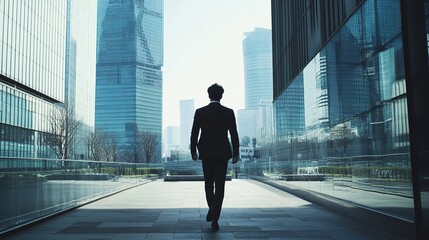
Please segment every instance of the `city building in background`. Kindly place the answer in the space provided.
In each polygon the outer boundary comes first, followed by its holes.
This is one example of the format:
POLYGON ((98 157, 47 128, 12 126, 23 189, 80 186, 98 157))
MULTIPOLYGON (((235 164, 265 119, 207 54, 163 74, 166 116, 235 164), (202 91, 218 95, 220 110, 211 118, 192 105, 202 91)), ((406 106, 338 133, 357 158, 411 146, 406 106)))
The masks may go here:
POLYGON ((74 156, 69 156, 70 158, 81 159, 90 159, 90 151, 88 148, 86 139, 89 133, 94 131, 95 101, 96 58, 96 43, 97 15, 97 1, 75 0, 67 0, 66 40, 65 85, 65 107, 70 108, 70 112, 72 116, 81 121, 80 129, 74 145, 74 156))
POLYGON ((149 161, 142 156, 137 156, 136 150, 140 145, 136 138, 136 131, 146 133, 156 138, 158 143, 156 155, 150 161, 158 161, 161 157, 162 111, 162 79, 163 53, 163 1, 109 1, 99 0, 98 7, 96 89, 95 112, 95 125, 96 131, 102 131, 116 138, 119 152, 119 161, 140 162, 149 161))
POLYGON ((259 102, 258 111, 258 117, 257 121, 259 125, 257 128, 258 132, 257 131, 257 136, 258 144, 260 143, 264 143, 271 142, 273 139, 274 132, 273 111, 273 107, 272 100, 265 99, 261 99, 259 102))
POLYGON ((194 99, 188 99, 186 100, 180 100, 180 137, 181 141, 180 142, 181 150, 187 152, 189 155, 190 147, 190 137, 195 109, 194 99))
POLYGON ((238 110, 237 111, 237 124, 238 132, 240 137, 244 137, 246 136, 250 138, 251 139, 256 138, 258 131, 257 132, 258 122, 258 110, 256 109, 240 109, 238 110))
POLYGON ((242 109, 237 112, 237 119, 238 131, 240 136, 246 136, 252 139, 256 138, 258 143, 263 137, 264 141, 270 138, 269 135, 273 135, 273 121, 272 106, 273 92, 272 69, 272 43, 271 30, 262 28, 256 28, 251 32, 246 32, 242 44, 243 50, 244 72, 245 104, 245 109, 242 109))
POLYGON ((271 30, 262 28, 255 28, 254 31, 245 33, 245 37, 242 42, 243 46, 244 76, 245 100, 245 109, 257 109, 259 106, 260 100, 267 100, 272 101, 273 97, 272 66, 272 43, 271 30))
POLYGON ((180 149, 180 144, 181 140, 180 138, 181 134, 180 131, 180 127, 176 126, 167 126, 165 130, 164 129, 165 133, 163 138, 164 144, 163 156, 167 159, 171 157, 171 152, 174 151, 179 151, 180 149))
POLYGON ((0 157, 54 158, 58 157, 44 141, 48 137, 53 135, 49 126, 49 120, 51 115, 60 111, 65 100, 65 77, 67 0, 57 1, 1 1, 0 6, 0 119, 0 157))
POLYGON ((272 101, 273 97, 272 56, 271 30, 263 28, 255 28, 254 31, 245 33, 245 37, 243 41, 244 80, 244 85, 245 109, 238 110, 237 115, 237 122, 238 132, 240 136, 245 136, 256 140, 258 144, 260 140, 265 141, 273 134, 272 101))
MULTIPOLYGON (((294 176, 310 172, 332 177, 332 183, 325 182, 328 186, 315 190, 315 183, 301 186, 391 217, 406 226, 410 222, 416 222, 420 234, 429 221, 427 211, 428 202, 427 191, 415 187, 424 184, 416 173, 421 172, 427 178, 427 167, 421 166, 420 154, 429 150, 420 143, 427 137, 420 134, 412 135, 410 129, 427 133, 429 128, 416 119, 428 119, 427 107, 416 110, 428 98, 409 90, 421 85, 427 78, 427 54, 422 55, 425 61, 412 62, 414 52, 424 53, 428 47, 426 34, 421 34, 423 45, 407 38, 424 30, 424 19, 415 20, 411 9, 424 1, 387 1, 375 0, 343 1, 292 1, 272 0, 274 113, 276 142, 263 150, 264 158, 271 160, 272 171, 285 175, 294 176), (360 191, 380 192, 379 199, 369 200, 365 197, 356 195, 360 191), (405 73, 418 66, 420 79, 405 73), (333 193, 325 192, 327 188, 333 189, 333 193), (339 180, 343 188, 337 190, 339 180), (411 169, 420 165, 423 169, 411 169)), ((426 24, 428 17, 428 1, 426 1, 426 24)), ((392 225, 386 226, 392 232, 392 225)), ((399 231, 407 231, 402 226, 399 231)))

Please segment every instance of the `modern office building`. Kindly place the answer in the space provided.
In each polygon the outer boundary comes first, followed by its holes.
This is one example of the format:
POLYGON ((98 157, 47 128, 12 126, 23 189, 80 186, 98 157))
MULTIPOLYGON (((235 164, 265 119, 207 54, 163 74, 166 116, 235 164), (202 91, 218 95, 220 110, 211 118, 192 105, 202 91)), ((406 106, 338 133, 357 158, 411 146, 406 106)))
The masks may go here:
POLYGON ((277 151, 274 160, 283 163, 273 171, 288 174, 298 174, 310 168, 333 179, 316 187, 316 183, 301 186, 305 189, 318 192, 333 200, 349 204, 349 209, 340 208, 343 213, 358 217, 368 213, 364 219, 388 230, 412 237, 415 233, 422 240, 428 233, 429 217, 428 168, 427 159, 429 148, 427 138, 429 131, 429 111, 425 103, 429 102, 428 91, 428 59, 429 1, 383 0, 330 1, 272 0, 273 48, 273 76, 275 127, 278 138, 277 147, 283 151, 277 151))
POLYGON ((0 1, 0 8, 0 133, 0 163, 4 162, 3 157, 50 158, 56 158, 55 154, 43 142, 43 137, 51 134, 49 130, 49 115, 60 110, 65 98, 66 23, 67 9, 67 0, 58 1, 0 1))
POLYGON ((257 135, 258 139, 258 142, 270 142, 272 139, 274 134, 273 115, 273 105, 271 100, 260 100, 258 110, 258 117, 257 121, 259 126, 257 127, 258 131, 257 135))
MULTIPOLYGON (((163 51, 163 0, 151 1, 111 1, 99 0, 98 6, 96 90, 95 113, 95 129, 111 134, 117 138, 119 147, 124 155, 120 158, 125 161, 124 156, 132 152, 135 147, 135 130, 145 131, 155 135, 160 143, 162 131, 162 81, 163 51)), ((161 155, 160 144, 158 153, 156 157, 158 160, 161 155)))
POLYGON ((274 131, 273 120, 273 109, 271 100, 267 100, 261 99, 258 104, 258 108, 254 109, 239 109, 237 112, 237 125, 239 136, 246 136, 252 139, 255 138, 258 144, 261 142, 267 142, 272 140, 274 131))
POLYGON ((256 138, 258 134, 258 110, 256 109, 239 109, 237 112, 237 128, 239 136, 242 137, 246 136, 250 138, 251 139, 256 138))
POLYGON ((242 44, 243 50, 244 72, 245 102, 245 109, 239 110, 237 114, 238 121, 237 123, 240 135, 247 136, 251 138, 266 138, 272 134, 272 96, 272 49, 271 30, 262 28, 256 28, 251 32, 246 32, 242 44))
POLYGON ((254 31, 245 33, 245 37, 243 41, 244 80, 245 94, 245 109, 258 109, 260 100, 272 100, 273 93, 272 80, 272 49, 271 30, 262 28, 255 28, 254 31))
POLYGON ((97 17, 97 1, 75 0, 67 0, 66 42, 65 83, 65 100, 66 106, 70 108, 71 113, 74 117, 82 122, 82 125, 74 145, 74 156, 69 157, 79 159, 89 159, 89 151, 86 139, 88 133, 94 130, 95 102, 96 57, 96 39, 97 17))
POLYGON ((176 126, 167 126, 165 130, 165 134, 163 138, 164 144, 164 152, 163 156, 170 158, 171 156, 172 151, 179 151, 180 149, 180 141, 181 143, 180 134, 180 127, 176 126))
POLYGON ((79 132, 79 138, 67 158, 86 158, 88 151, 83 140, 87 131, 91 131, 94 126, 95 55, 96 9, 96 2, 89 2, 78 0, 68 0, 55 3, 26 4, 22 2, 4 2, 0 4, 2 11, 1 21, 2 33, 0 53, 2 61, 1 69, 2 103, 1 111, 2 115, 2 133, 0 137, 2 144, 0 156, 31 157, 59 157, 43 142, 43 137, 50 132, 49 122, 52 115, 68 106, 73 109, 73 116, 82 121, 83 125, 79 132), (22 133, 23 139, 16 138, 17 132, 22 133))
POLYGON ((188 151, 189 153, 190 147, 190 138, 195 110, 195 106, 194 101, 193 99, 188 99, 186 100, 180 100, 180 137, 181 141, 180 142, 181 150, 184 151, 188 151))

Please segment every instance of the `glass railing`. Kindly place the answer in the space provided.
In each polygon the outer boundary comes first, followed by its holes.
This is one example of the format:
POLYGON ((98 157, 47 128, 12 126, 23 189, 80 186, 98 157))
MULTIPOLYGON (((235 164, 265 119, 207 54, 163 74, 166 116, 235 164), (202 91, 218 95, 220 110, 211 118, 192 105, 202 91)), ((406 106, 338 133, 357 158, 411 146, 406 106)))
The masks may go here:
POLYGON ((241 174, 278 184, 295 189, 298 188, 304 190, 326 195, 355 204, 362 207, 410 221, 414 221, 413 192, 412 193, 411 170, 409 164, 409 153, 399 154, 364 156, 358 156, 342 158, 329 158, 318 160, 274 161, 270 159, 259 159, 238 164, 237 169, 241 174))
POLYGON ((25 158, 6 158, 0 157, 0 205, 2 209, 0 213, 0 233, 5 232, 18 227, 53 214, 73 208, 108 195, 164 176, 163 167, 143 164, 137 164, 110 162, 101 162, 78 160, 29 159, 25 158))

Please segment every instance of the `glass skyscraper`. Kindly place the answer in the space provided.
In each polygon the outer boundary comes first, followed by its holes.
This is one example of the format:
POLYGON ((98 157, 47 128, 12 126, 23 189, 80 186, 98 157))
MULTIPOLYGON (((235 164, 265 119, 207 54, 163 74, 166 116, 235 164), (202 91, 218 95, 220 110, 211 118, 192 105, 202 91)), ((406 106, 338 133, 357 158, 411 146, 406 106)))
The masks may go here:
POLYGON ((73 148, 75 155, 69 157, 81 159, 89 159, 89 150, 86 144, 86 140, 88 133, 94 131, 95 99, 96 49, 97 5, 97 1, 77 0, 68 0, 67 3, 66 52, 65 73, 65 92, 66 106, 69 107, 76 119, 82 121, 82 125, 73 148))
POLYGON ((261 100, 272 100, 273 93, 272 92, 272 53, 271 30, 262 28, 255 28, 254 31, 245 33, 245 38, 243 41, 243 50, 245 89, 245 109, 257 109, 261 100))
POLYGON ((254 31, 245 33, 245 37, 242 42, 244 67, 245 108, 237 112, 237 125, 240 136, 245 136, 257 139, 258 142, 263 139, 269 139, 273 132, 272 129, 272 98, 273 94, 272 87, 272 51, 271 30, 263 28, 255 28, 254 31))
POLYGON ((50 114, 60 109, 57 104, 64 102, 65 96, 64 92, 65 84, 66 25, 67 5, 67 0, 60 0, 56 1, 0 1, 0 132, 0 157, 30 157, 34 158, 47 157, 55 157, 49 148, 43 144, 42 137, 49 133, 48 119, 50 114))
MULTIPOLYGON (((98 1, 97 42, 96 96, 95 109, 95 126, 97 130, 105 132, 117 138, 119 147, 123 154, 122 160, 127 160, 125 156, 132 151, 135 146, 135 130, 146 131, 156 135, 160 143, 162 128, 162 81, 163 51, 163 0, 158 0, 104 0, 98 1)), ((156 158, 160 157, 160 150, 156 158)))

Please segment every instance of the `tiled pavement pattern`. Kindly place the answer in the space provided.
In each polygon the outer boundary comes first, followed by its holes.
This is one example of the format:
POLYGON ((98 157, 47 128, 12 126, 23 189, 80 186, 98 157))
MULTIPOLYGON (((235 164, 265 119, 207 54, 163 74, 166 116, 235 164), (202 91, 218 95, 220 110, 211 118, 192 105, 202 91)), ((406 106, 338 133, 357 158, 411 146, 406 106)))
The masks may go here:
POLYGON ((344 217, 270 186, 251 180, 234 180, 226 182, 226 192, 223 211, 219 222, 220 230, 216 232, 211 231, 210 224, 205 221, 207 210, 202 182, 164 182, 160 180, 137 187, 89 204, 75 210, 48 220, 10 236, 6 239, 27 239, 36 240, 61 239, 59 240, 76 239, 130 240, 137 239, 248 239, 363 239, 400 239, 400 238, 351 219, 344 217))

